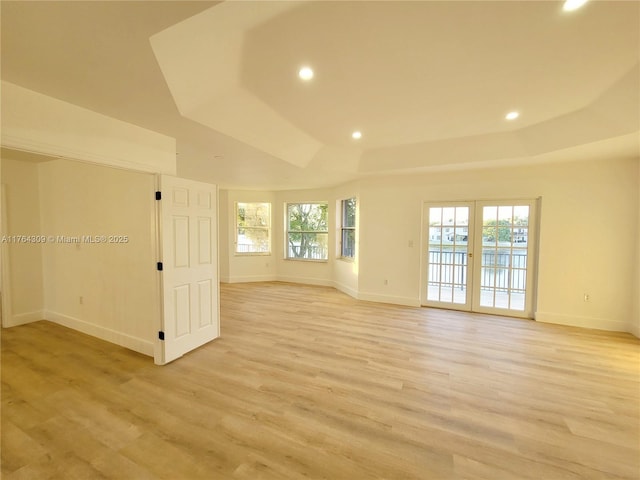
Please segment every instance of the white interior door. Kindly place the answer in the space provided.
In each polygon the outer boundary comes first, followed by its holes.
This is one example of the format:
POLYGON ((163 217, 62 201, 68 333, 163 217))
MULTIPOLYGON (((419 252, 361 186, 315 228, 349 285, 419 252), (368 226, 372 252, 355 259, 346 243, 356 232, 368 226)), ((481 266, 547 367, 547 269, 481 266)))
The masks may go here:
POLYGON ((165 364, 218 337, 220 333, 219 316, 218 252, 217 239, 217 186, 209 184, 162 175, 159 180, 161 196, 159 203, 161 258, 162 268, 161 272, 163 304, 162 329, 159 334, 161 354, 156 357, 156 363, 165 364))

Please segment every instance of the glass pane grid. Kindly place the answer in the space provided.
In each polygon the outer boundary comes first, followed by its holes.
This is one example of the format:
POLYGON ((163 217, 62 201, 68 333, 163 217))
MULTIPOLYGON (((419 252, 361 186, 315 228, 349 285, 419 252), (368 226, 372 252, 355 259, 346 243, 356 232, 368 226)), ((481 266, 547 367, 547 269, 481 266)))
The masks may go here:
POLYGON ((524 311, 525 303, 527 264, 527 252, 529 212, 529 206, 489 206, 483 208, 483 244, 481 264, 480 305, 490 307, 524 311))
POLYGON ((466 286, 467 276, 467 256, 469 207, 431 207, 429 211, 429 242, 427 299, 431 301, 459 304, 467 304, 467 290, 466 286))
POLYGON ((287 205, 287 239, 286 258, 291 259, 322 260, 328 260, 328 203, 295 203, 287 205))
POLYGON ((236 202, 236 242, 235 253, 239 254, 266 253, 270 253, 270 204, 257 202, 236 202))

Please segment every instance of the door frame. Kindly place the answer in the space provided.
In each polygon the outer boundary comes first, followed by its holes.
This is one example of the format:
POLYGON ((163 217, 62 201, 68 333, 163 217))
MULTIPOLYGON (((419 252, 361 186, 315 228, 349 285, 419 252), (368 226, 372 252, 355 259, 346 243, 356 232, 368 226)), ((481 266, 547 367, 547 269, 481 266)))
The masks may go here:
POLYGON ((539 248, 541 197, 463 200, 426 200, 422 202, 421 217, 421 236, 419 296, 419 304, 424 307, 473 312, 512 317, 534 319, 537 306, 539 248), (529 233, 527 247, 527 256, 534 261, 528 262, 526 279, 527 289, 525 296, 525 307, 523 311, 480 306, 480 280, 481 270, 482 246, 482 229, 475 226, 482 224, 482 210, 479 206, 496 205, 519 205, 529 205, 529 233), (473 246, 468 250, 473 254, 473 258, 467 267, 467 279, 471 278, 471 283, 467 282, 467 304, 454 304, 431 302, 427 300, 428 278, 428 267, 429 263, 427 255, 429 242, 428 227, 428 208, 435 206, 445 207, 452 206, 465 206, 470 204, 472 209, 469 222, 469 245, 473 246))
POLYGON ((506 206, 525 205, 529 206, 529 217, 527 243, 527 259, 525 297, 524 311, 482 306, 480 304, 480 278, 482 270, 482 256, 483 252, 482 235, 482 228, 478 228, 474 233, 475 240, 474 256, 478 264, 474 272, 472 292, 472 312, 533 319, 535 315, 537 284, 538 247, 539 218, 538 211, 539 198, 521 199, 481 200, 475 201, 475 219, 476 225, 483 225, 483 206, 506 206))
POLYGON ((469 262, 470 253, 474 254, 473 246, 475 239, 472 234, 475 223, 474 201, 448 201, 444 202, 430 201, 424 201, 422 207, 422 230, 420 282, 420 304, 427 307, 466 311, 471 311, 473 296, 470 288, 473 277, 473 262, 469 262), (429 209, 433 207, 469 207, 469 213, 468 230, 469 234, 467 242, 467 265, 466 288, 466 302, 462 304, 438 302, 428 300, 428 286, 429 282, 428 273, 429 261, 428 257, 430 240, 428 233, 429 225, 429 209))
MULTIPOLYGON (((10 271, 8 248, 8 243, 0 243, 0 328, 5 328, 13 326, 11 322, 12 314, 11 310, 10 271)), ((0 183, 0 235, 7 235, 7 214, 6 185, 0 183)))

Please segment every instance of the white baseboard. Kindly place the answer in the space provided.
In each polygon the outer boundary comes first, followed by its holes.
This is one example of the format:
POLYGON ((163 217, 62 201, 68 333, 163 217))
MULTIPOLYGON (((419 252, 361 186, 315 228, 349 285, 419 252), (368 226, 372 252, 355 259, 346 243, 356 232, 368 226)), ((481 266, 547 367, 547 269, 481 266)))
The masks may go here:
POLYGON ((297 283, 302 284, 322 286, 326 286, 333 287, 335 282, 329 279, 321 279, 306 277, 295 277, 281 276, 277 276, 275 280, 278 281, 290 283, 297 283))
POLYGON ((535 320, 540 322, 594 329, 610 331, 629 332, 629 325, 625 322, 606 319, 568 315, 548 312, 536 312, 535 316, 535 320))
POLYGON ((274 277, 270 276, 239 277, 221 278, 221 282, 226 283, 238 283, 262 281, 278 281, 292 283, 322 286, 332 287, 354 298, 366 301, 416 307, 420 307, 420 300, 407 297, 398 297, 389 295, 385 295, 362 293, 352 288, 338 282, 332 280, 307 277, 287 276, 279 276, 274 277))
POLYGON ((358 299, 359 297, 358 291, 352 288, 338 282, 333 281, 333 284, 334 288, 354 298, 358 299))
POLYGON ((241 283, 260 282, 277 281, 278 279, 276 275, 255 275, 253 276, 243 276, 225 277, 221 277, 220 281, 223 283, 241 283))
POLYGON ((628 330, 629 332, 630 333, 638 338, 640 338, 640 321, 637 322, 634 323, 633 322, 628 330))
POLYGON ((81 332, 124 347, 148 356, 154 357, 154 342, 135 337, 104 327, 89 323, 89 322, 52 311, 44 311, 44 318, 52 322, 77 330, 81 332))
POLYGON ((44 313, 41 309, 40 311, 28 312, 19 314, 11 315, 10 317, 3 321, 3 327, 12 327, 26 324, 45 319, 44 313))
POLYGON ((408 297, 400 297, 388 295, 373 294, 360 292, 357 298, 361 300, 369 301, 373 302, 393 304, 407 306, 416 307, 420 307, 420 303, 419 299, 412 298, 408 297))

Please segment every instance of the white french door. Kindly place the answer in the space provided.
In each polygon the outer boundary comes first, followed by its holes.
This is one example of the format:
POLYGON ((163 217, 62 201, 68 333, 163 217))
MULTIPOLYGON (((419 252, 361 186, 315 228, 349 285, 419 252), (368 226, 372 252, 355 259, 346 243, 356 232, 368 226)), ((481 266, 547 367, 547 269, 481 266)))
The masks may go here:
POLYGON ((162 259, 162 290, 163 304, 162 329, 159 333, 160 354, 155 363, 165 364, 218 337, 220 333, 219 322, 219 301, 217 230, 217 189, 215 185, 163 175, 160 178, 160 232, 162 259))
POLYGON ((421 304, 429 306, 514 316, 533 317, 535 249, 536 200, 508 201, 492 201, 429 203, 425 204, 423 223, 424 247, 421 304))
POLYGON ((473 238, 470 234, 473 230, 473 203, 463 202, 454 202, 443 204, 426 204, 424 211, 425 217, 423 221, 426 250, 426 269, 422 267, 423 275, 423 297, 422 304, 432 306, 443 306, 454 309, 470 310, 472 297, 469 289, 473 264, 468 260, 472 258, 473 246, 473 238))

